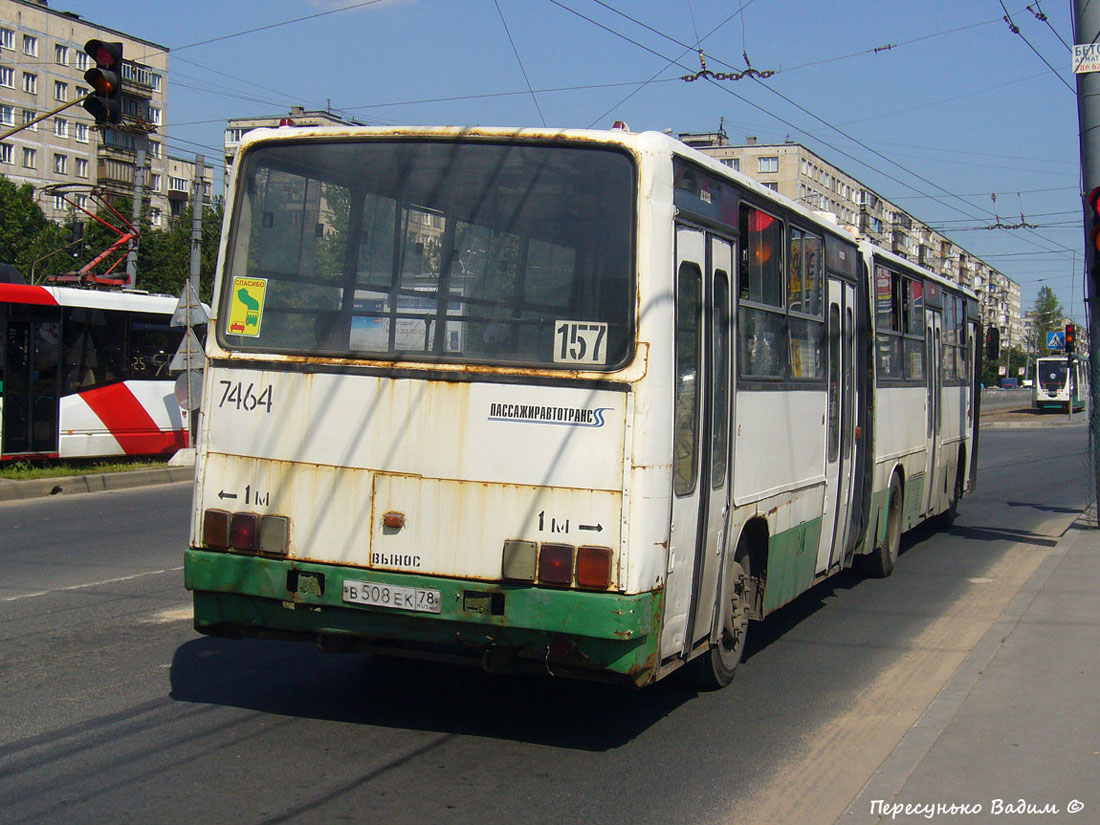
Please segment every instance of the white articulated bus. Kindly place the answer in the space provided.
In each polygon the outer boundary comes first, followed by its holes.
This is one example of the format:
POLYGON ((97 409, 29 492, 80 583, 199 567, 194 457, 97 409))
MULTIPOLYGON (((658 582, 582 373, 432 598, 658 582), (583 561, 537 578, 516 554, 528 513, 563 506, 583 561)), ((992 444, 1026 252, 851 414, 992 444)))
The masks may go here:
POLYGON ((662 134, 548 129, 289 129, 252 131, 238 153, 223 236, 199 440, 191 542, 184 567, 198 630, 206 634, 304 639, 332 649, 465 657, 493 670, 525 669, 646 685, 687 665, 699 683, 727 684, 742 654, 750 620, 759 620, 859 558, 878 576, 892 571, 904 529, 953 509, 974 483, 978 317, 975 295, 855 237, 828 221, 662 134))

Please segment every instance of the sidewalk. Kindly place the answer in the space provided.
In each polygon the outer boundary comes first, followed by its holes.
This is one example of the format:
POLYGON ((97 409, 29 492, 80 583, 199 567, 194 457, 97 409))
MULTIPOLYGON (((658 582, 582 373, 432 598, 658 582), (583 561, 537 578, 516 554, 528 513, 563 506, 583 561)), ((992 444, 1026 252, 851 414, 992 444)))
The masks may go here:
POLYGON ((1100 823, 1100 681, 1100 539, 1095 506, 1073 524, 922 715, 856 797, 836 825, 866 825, 883 822, 908 823, 1077 823, 1081 825, 1100 823))
POLYGON ((115 473, 104 473, 76 476, 47 478, 21 481, 0 479, 0 502, 31 499, 63 494, 93 492, 123 489, 158 484, 194 480, 194 466, 181 466, 128 471, 115 473))

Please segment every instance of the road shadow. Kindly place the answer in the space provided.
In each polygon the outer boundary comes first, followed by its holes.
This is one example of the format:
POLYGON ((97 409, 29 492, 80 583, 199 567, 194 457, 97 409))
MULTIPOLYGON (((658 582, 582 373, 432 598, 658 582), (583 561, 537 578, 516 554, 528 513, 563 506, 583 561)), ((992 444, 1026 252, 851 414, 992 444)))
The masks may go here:
POLYGON ((360 654, 327 654, 306 643, 263 640, 231 640, 201 637, 177 648, 170 670, 172 700, 228 706, 279 715, 403 729, 479 736, 590 751, 603 751, 623 746, 697 694, 688 687, 670 680, 642 690, 533 675, 498 675, 461 665, 360 654))
POLYGON ((1012 508, 1029 508, 1044 512, 1079 515, 1083 513, 1082 509, 1078 507, 1066 507, 1029 502, 1005 501, 1006 506, 1012 508))

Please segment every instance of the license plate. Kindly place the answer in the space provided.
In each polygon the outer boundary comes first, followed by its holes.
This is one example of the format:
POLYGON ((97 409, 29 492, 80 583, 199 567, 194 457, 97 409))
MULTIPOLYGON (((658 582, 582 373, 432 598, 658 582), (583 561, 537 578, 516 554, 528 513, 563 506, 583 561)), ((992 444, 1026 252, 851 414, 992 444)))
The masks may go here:
POLYGON ((441 596, 440 591, 428 588, 415 588, 374 582, 346 580, 343 583, 343 602, 393 609, 399 609, 437 614, 441 612, 441 596))

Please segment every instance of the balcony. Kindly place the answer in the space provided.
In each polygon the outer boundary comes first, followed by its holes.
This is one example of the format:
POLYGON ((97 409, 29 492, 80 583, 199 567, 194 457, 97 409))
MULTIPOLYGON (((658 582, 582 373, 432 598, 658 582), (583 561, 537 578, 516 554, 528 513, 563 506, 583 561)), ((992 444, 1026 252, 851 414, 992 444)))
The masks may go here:
POLYGON ((124 84, 124 90, 135 97, 151 99, 154 91, 159 91, 161 83, 159 76, 148 67, 138 63, 123 60, 121 73, 124 84))

